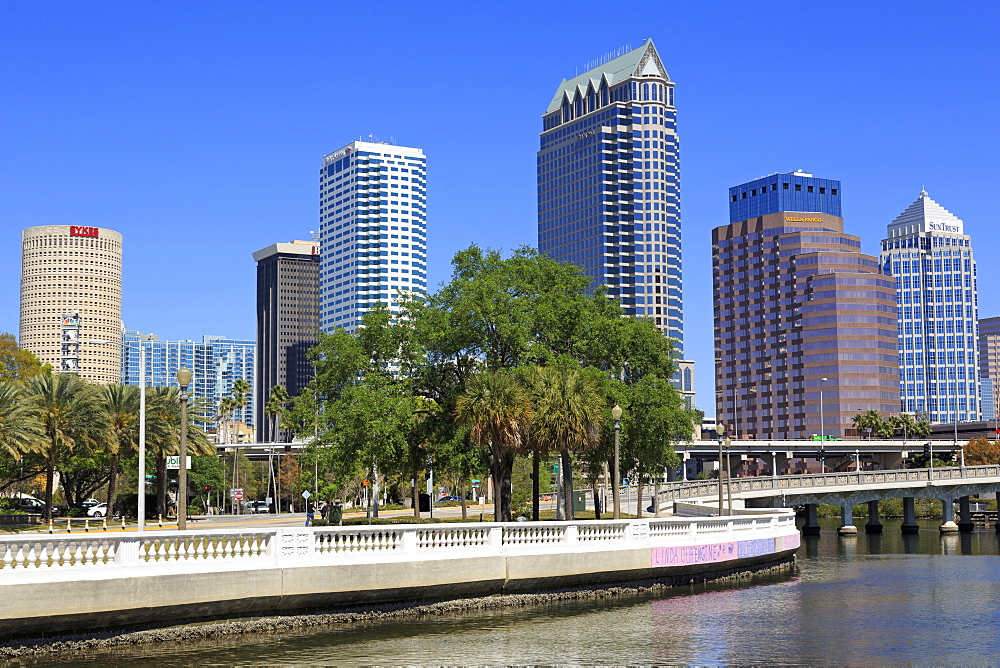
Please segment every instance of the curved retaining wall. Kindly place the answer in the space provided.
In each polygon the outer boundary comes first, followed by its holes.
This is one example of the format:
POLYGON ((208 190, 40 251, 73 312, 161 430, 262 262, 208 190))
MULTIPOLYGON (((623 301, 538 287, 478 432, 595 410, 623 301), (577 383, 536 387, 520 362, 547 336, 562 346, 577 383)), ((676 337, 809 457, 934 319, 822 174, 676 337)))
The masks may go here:
POLYGON ((141 625, 173 625, 184 621, 316 608, 445 599, 639 581, 674 581, 682 577, 705 579, 786 561, 800 545, 791 510, 736 517, 538 523, 413 525, 298 528, 238 531, 151 532, 115 535, 73 534, 0 539, 0 637, 141 625))

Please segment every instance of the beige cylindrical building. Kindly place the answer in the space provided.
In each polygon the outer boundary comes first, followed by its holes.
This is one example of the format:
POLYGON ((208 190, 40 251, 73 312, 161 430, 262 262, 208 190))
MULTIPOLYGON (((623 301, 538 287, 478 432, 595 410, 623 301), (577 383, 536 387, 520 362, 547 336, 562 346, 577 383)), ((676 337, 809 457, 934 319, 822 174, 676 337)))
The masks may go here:
POLYGON ((33 353, 44 363, 51 364, 54 371, 77 372, 83 379, 104 384, 120 382, 121 303, 122 295, 122 235, 116 231, 87 226, 52 225, 27 228, 22 234, 20 325, 19 345, 33 353), (93 338, 112 342, 98 345, 86 343, 93 338))

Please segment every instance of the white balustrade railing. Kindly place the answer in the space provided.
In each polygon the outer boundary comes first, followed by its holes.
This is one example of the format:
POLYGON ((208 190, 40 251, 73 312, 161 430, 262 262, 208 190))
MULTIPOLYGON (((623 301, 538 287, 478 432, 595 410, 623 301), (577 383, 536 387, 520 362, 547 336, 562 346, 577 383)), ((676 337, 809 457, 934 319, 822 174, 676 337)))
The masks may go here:
POLYGON ((38 572, 110 570, 125 567, 151 571, 171 565, 213 570, 236 568, 265 568, 299 564, 302 557, 313 563, 354 563, 358 560, 444 558, 467 556, 619 549, 697 544, 721 539, 736 540, 756 537, 763 531, 794 533, 794 513, 778 509, 758 517, 668 518, 664 519, 521 523, 486 523, 344 527, 315 527, 220 531, 163 531, 113 535, 103 534, 41 534, 0 537, 0 586, 7 574, 38 572))

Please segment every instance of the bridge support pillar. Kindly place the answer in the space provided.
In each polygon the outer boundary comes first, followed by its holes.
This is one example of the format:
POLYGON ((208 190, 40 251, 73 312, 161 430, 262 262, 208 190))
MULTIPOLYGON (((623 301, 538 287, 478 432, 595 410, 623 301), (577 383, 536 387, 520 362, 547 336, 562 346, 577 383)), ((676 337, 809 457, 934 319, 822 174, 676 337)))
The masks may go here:
POLYGON ((867 534, 881 534, 883 530, 883 527, 880 521, 879 506, 878 500, 868 501, 868 508, 869 518, 865 526, 865 530, 867 534))
POLYGON ((919 525, 916 524, 914 497, 903 497, 903 523, 901 527, 902 534, 911 534, 919 532, 919 525))
POLYGON ((853 523, 853 507, 849 504, 841 505, 841 525, 838 529, 838 534, 842 536, 855 535, 858 533, 857 528, 853 523))
POLYGON ((954 521, 954 498, 946 498, 941 500, 943 513, 943 521, 939 528, 940 533, 956 533, 960 530, 958 526, 954 521))
POLYGON ((817 517, 817 508, 816 504, 805 504, 806 516, 806 520, 802 530, 803 535, 820 535, 820 526, 817 517))
POLYGON ((957 525, 961 532, 972 532, 975 526, 971 516, 970 496, 964 496, 959 498, 959 521, 957 525))

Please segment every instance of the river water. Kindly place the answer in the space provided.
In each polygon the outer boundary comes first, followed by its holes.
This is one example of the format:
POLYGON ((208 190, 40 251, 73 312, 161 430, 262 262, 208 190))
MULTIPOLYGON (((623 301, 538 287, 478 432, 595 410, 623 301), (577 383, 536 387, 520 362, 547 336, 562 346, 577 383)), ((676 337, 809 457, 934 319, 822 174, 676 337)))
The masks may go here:
POLYGON ((46 658, 51 662, 79 665, 412 665, 605 664, 908 665, 990 665, 1000 663, 1000 541, 992 528, 968 534, 940 536, 935 521, 922 522, 920 535, 902 536, 898 521, 883 521, 885 532, 880 536, 837 537, 835 521, 829 520, 820 537, 803 539, 794 573, 743 586, 705 587, 662 595, 541 605, 502 611, 450 614, 432 618, 383 622, 289 634, 268 634, 166 646, 147 646, 46 658))

